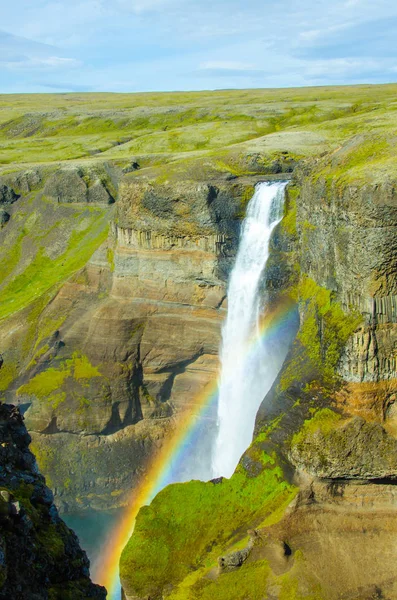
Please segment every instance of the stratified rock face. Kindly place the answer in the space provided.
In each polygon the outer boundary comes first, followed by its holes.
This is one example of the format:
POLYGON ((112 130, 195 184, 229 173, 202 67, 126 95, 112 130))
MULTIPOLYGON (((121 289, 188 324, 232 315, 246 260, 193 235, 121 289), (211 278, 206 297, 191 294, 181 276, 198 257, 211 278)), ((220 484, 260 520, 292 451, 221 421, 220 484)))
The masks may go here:
POLYGON ((24 600, 59 600, 69 598, 75 600, 97 599, 104 600, 106 596, 105 589, 92 583, 89 577, 89 562, 85 553, 81 550, 77 537, 62 521, 53 502, 53 493, 46 487, 44 477, 39 474, 34 456, 29 449, 30 437, 27 432, 21 415, 17 408, 9 405, 0 404, 0 598, 24 600))
MULTIPOLYGON (((253 190, 251 182, 219 182, 215 184, 188 181, 170 184, 126 181, 121 186, 109 238, 95 253, 85 268, 66 282, 52 299, 7 319, 0 324, 4 362, 0 375, 20 373, 4 391, 7 401, 20 404, 25 412, 27 426, 32 435, 34 452, 54 491, 57 505, 64 511, 93 507, 98 509, 119 506, 128 501, 129 493, 140 479, 146 460, 170 432, 180 411, 217 376, 221 324, 225 313, 226 281, 236 250, 244 202, 253 190)), ((45 183, 46 199, 54 207, 64 208, 63 201, 84 202, 86 181, 74 171, 67 174, 56 172, 45 183), (69 194, 70 177, 80 177, 73 193, 84 190, 82 198, 69 194)))
POLYGON ((273 574, 283 574, 279 585, 269 586, 276 598, 308 598, 330 600, 349 599, 372 600, 376 598, 386 598, 391 600, 397 597, 397 570, 394 558, 396 553, 397 507, 395 486, 339 482, 326 482, 316 481, 309 486, 301 481, 302 490, 287 510, 283 519, 276 525, 259 530, 257 543, 251 555, 252 563, 265 556, 273 574))
POLYGON ((359 186, 354 184, 342 186, 334 184, 327 188, 325 181, 320 180, 315 184, 310 177, 303 181, 301 189, 301 199, 298 204, 298 224, 301 241, 302 270, 319 284, 334 292, 336 298, 346 310, 356 309, 364 316, 364 324, 351 338, 345 350, 340 367, 341 374, 345 380, 355 382, 375 382, 380 380, 397 378, 397 235, 397 194, 395 186, 390 183, 359 186))
POLYGON ((122 556, 121 571, 126 597, 135 600, 154 598, 209 600, 273 599, 350 600, 393 599, 397 597, 396 543, 397 419, 396 409, 397 389, 396 359, 397 335, 395 311, 397 199, 394 185, 361 186, 321 179, 321 161, 298 173, 287 194, 286 215, 274 237, 266 282, 273 295, 289 294, 299 302, 300 328, 282 370, 259 411, 255 438, 228 484, 221 482, 218 502, 206 513, 206 501, 215 494, 210 486, 197 493, 194 482, 181 489, 172 485, 156 497, 151 506, 140 511, 135 531, 122 556), (258 508, 251 490, 261 481, 264 466, 281 476, 275 488, 261 485, 262 497, 258 508), (294 484, 300 491, 288 507, 280 491, 294 484), (227 488, 240 478, 238 501, 227 488), (242 516, 248 504, 263 513, 242 516), (224 521, 231 502, 236 516, 224 521), (182 496, 190 499, 187 519, 182 496), (154 559, 160 546, 162 561, 158 564, 154 559), (269 500, 273 502, 271 515, 266 514, 269 500), (201 531, 200 539, 194 539, 194 531, 201 531), (178 529, 175 539, 169 532, 178 529))

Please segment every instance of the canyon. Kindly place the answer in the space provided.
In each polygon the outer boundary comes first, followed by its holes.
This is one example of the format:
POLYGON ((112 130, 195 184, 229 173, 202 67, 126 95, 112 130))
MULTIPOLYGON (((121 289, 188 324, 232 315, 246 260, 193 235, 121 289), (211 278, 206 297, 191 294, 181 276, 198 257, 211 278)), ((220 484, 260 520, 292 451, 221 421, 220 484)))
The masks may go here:
MULTIPOLYGON (((0 136, 10 136, 26 148, 26 164, 4 165, 0 170, 1 240, 0 386, 1 402, 19 407, 32 440, 31 446, 61 514, 126 507, 151 458, 173 434, 181 411, 218 376, 221 326, 227 313, 227 284, 236 254, 242 219, 257 182, 288 179, 284 213, 271 238, 270 255, 262 281, 271 307, 285 306, 296 314, 299 328, 280 373, 259 409, 252 445, 245 451, 233 476, 216 482, 190 482, 168 486, 138 516, 134 533, 121 558, 121 577, 127 600, 188 600, 261 598, 287 600, 396 598, 397 575, 394 560, 396 453, 396 261, 395 232, 397 217, 392 99, 396 86, 364 87, 302 91, 280 91, 238 100, 238 109, 262 124, 249 139, 232 139, 221 148, 184 148, 162 147, 183 133, 174 113, 167 114, 171 131, 158 131, 155 115, 137 107, 128 115, 133 129, 138 109, 156 123, 148 137, 158 149, 137 152, 130 141, 112 145, 96 156, 33 163, 35 149, 27 134, 31 117, 1 125, 0 136)), ((33 136, 54 136, 54 124, 39 110, 33 136)), ((114 136, 119 136, 121 114, 107 113, 114 124, 114 136)), ((216 118, 231 119, 231 114, 224 115, 221 92, 216 118)), ((203 95, 198 104, 217 103, 203 95)), ((198 120, 198 136, 208 113, 198 120)))

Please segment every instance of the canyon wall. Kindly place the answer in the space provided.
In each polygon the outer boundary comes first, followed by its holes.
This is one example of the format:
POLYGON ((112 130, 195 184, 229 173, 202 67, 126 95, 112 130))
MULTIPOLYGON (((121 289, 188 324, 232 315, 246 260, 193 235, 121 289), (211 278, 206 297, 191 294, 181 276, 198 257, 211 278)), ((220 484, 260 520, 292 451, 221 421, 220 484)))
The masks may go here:
MULTIPOLYGON (((1 233, 5 246, 16 241, 32 218, 33 206, 36 222, 30 246, 43 248, 45 277, 47 264, 61 270, 70 258, 56 246, 74 246, 76 217, 82 229, 82 215, 92 220, 92 229, 101 221, 108 224, 108 235, 97 240, 91 256, 79 270, 72 263, 63 281, 57 281, 34 302, 0 320, 3 390, 4 400, 20 405, 33 440, 32 446, 60 509, 70 511, 89 508, 106 509, 124 505, 132 489, 144 472, 146 461, 172 430, 177 413, 217 376, 220 326, 225 314, 226 281, 236 250, 241 219, 256 179, 205 181, 155 182, 116 174, 105 166, 96 172, 70 169, 41 174, 34 190, 21 186, 22 174, 7 180, 5 184, 19 196, 9 211, 11 218, 1 233), (45 222, 45 237, 37 241, 37 231, 45 222), (53 222, 56 235, 49 239, 48 232, 53 222), (113 207, 114 187, 117 183, 117 203, 113 207)), ((24 274, 29 266, 17 264, 13 277, 24 274)))
POLYGON ((170 485, 139 513, 133 535, 121 558, 121 574, 126 599, 132 600, 167 598, 174 600, 271 598, 280 600, 393 599, 397 596, 397 573, 395 562, 397 447, 395 421, 396 373, 395 277, 397 212, 395 186, 391 179, 364 183, 332 176, 332 165, 338 164, 336 153, 299 166, 288 189, 285 216, 274 236, 266 278, 276 302, 288 298, 299 305, 300 328, 278 378, 260 408, 253 441, 230 480, 170 485), (325 175, 331 163, 331 176, 325 175))

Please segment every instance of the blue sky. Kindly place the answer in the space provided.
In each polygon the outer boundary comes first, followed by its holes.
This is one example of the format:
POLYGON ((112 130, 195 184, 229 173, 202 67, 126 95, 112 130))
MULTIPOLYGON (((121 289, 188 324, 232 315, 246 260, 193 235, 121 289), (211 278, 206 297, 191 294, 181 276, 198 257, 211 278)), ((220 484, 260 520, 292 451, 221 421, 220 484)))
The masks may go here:
POLYGON ((0 0, 0 92, 135 91, 187 90, 339 84, 367 82, 372 83, 397 81, 397 2, 392 0, 129 0, 0 0))

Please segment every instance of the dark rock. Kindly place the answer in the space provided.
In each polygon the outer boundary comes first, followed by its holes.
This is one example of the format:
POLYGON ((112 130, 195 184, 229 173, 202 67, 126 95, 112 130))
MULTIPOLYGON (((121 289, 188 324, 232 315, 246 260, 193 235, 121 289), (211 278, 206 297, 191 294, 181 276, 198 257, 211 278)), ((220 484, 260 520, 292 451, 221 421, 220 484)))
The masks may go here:
POLYGON ((211 483, 215 485, 223 484, 222 483, 224 478, 222 477, 217 477, 219 478, 215 478, 211 480, 211 483))
POLYGON ((113 197, 109 193, 106 188, 98 178, 88 189, 87 201, 90 203, 103 204, 113 204, 115 201, 113 197))
POLYGON ((18 409, 9 405, 0 404, 0 510, 0 600, 7 600, 46 600, 50 598, 72 597, 77 600, 95 599, 104 600, 106 596, 105 589, 93 584, 89 577, 89 562, 85 553, 80 547, 76 536, 61 520, 55 507, 52 503, 52 494, 45 484, 44 478, 37 471, 34 457, 29 449, 30 438, 23 424, 23 418, 18 409))
POLYGON ((47 181, 44 188, 44 194, 48 197, 53 199, 58 202, 65 203, 85 203, 87 200, 87 185, 81 175, 80 171, 76 168, 74 169, 70 168, 57 171, 47 181))
POLYGON ((137 161, 133 161, 127 166, 123 169, 123 173, 128 173, 133 172, 140 169, 140 166, 138 162, 137 161))
POLYGON ((10 219, 10 215, 5 210, 1 209, 0 210, 0 228, 4 227, 4 225, 6 225, 10 219))
POLYGON ((0 205, 9 204, 11 204, 17 201, 20 196, 17 194, 15 192, 12 188, 5 184, 0 184, 0 205))

